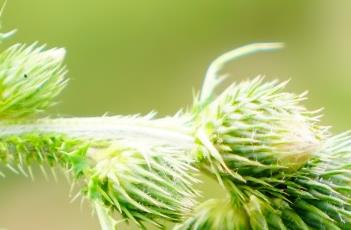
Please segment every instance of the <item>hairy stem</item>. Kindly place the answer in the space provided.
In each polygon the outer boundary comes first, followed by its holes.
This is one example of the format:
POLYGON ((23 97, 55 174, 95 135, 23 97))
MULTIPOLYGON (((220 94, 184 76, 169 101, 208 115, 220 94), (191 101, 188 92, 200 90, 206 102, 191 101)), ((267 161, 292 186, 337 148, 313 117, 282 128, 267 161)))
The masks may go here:
POLYGON ((194 138, 191 134, 191 131, 181 119, 173 118, 168 118, 151 120, 146 118, 124 117, 116 116, 114 117, 100 117, 78 118, 59 118, 53 119, 45 118, 33 121, 29 120, 15 121, 4 121, 0 123, 0 137, 28 134, 28 133, 45 134, 61 134, 68 137, 101 140, 122 140, 127 139, 140 142, 160 144, 179 147, 183 149, 191 149, 194 145, 194 138))

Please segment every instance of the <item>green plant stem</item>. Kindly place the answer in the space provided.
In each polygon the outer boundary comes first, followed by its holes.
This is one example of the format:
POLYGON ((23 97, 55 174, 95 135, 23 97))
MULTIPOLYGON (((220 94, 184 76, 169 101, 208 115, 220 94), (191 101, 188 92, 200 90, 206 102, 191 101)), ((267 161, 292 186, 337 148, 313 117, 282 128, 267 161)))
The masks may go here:
POLYGON ((174 118, 157 119, 153 120, 141 117, 141 118, 114 116, 116 117, 101 117, 79 118, 60 118, 52 119, 46 118, 35 120, 4 121, 0 123, 1 137, 34 133, 39 134, 60 134, 68 137, 99 140, 119 140, 128 139, 140 142, 169 145, 191 150, 193 148, 195 141, 190 129, 180 119, 174 118))

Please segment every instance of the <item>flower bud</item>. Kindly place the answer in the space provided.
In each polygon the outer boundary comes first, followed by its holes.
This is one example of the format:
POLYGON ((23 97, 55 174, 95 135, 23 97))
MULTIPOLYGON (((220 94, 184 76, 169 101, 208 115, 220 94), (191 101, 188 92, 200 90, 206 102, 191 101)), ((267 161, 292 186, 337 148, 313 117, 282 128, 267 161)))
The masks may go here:
POLYGON ((195 198, 198 194, 191 186, 197 181, 193 176, 195 169, 191 166, 189 157, 184 153, 174 148, 160 147, 155 147, 151 150, 146 148, 138 149, 130 147, 124 147, 116 144, 111 145, 108 149, 98 150, 100 149, 90 150, 96 153, 90 153, 90 157, 96 160, 96 165, 92 170, 91 176, 86 189, 87 196, 96 203, 102 204, 112 212, 117 211, 123 216, 132 220, 140 227, 145 223, 150 223, 162 228, 162 226, 156 219, 161 218, 174 222, 179 222, 191 209, 195 203, 195 198))
POLYGON ((44 46, 38 47, 34 44, 29 46, 17 44, 11 47, 0 54, 0 117, 5 118, 15 118, 33 114, 42 111, 52 104, 53 98, 57 96, 65 86, 66 82, 64 77, 66 71, 62 64, 65 54, 65 50, 61 48, 56 48, 48 50, 44 50, 44 46))
POLYGON ((262 83, 261 77, 251 81, 231 86, 201 111, 196 118, 198 125, 197 134, 199 145, 198 154, 208 161, 212 171, 223 173, 229 169, 230 173, 237 176, 250 175, 263 175, 266 171, 269 175, 274 171, 282 170, 295 171, 302 167, 319 148, 324 130, 314 124, 319 118, 314 116, 315 112, 310 112, 298 104, 303 100, 305 94, 297 95, 281 92, 287 82, 279 84, 275 81, 266 83, 262 83))

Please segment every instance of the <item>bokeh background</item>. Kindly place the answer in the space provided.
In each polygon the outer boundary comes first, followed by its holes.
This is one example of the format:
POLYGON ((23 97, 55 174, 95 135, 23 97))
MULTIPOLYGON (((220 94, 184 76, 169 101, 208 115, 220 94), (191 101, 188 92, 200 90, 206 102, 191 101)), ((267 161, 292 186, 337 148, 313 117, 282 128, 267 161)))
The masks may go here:
MULTIPOLYGON (((226 71, 231 73, 231 80, 237 81, 262 74, 268 79, 278 78, 282 80, 291 79, 288 89, 295 92, 310 91, 310 98, 306 105, 312 109, 325 107, 324 124, 333 126, 332 131, 337 132, 350 128, 351 112, 351 1, 296 0, 292 1, 228 0, 179 0, 175 1, 153 0, 146 1, 98 0, 10 0, 1 19, 4 31, 17 27, 18 32, 14 39, 1 45, 2 49, 15 42, 31 43, 37 41, 53 46, 61 46, 67 49, 67 64, 71 81, 59 100, 60 104, 48 112, 52 115, 73 116, 98 116, 104 114, 121 114, 146 113, 152 110, 158 111, 160 116, 174 113, 181 108, 192 104, 192 92, 199 89, 206 69, 211 60, 222 53, 236 47, 253 42, 279 41, 286 42, 287 48, 279 52, 258 54, 234 62, 226 67, 226 71)), ((42 174, 38 173, 35 181, 11 174, 5 179, 0 179, 0 228, 12 230, 71 229, 100 229, 96 219, 91 217, 91 210, 87 204, 80 205, 79 201, 70 203, 68 182, 61 178, 56 183, 52 178, 46 182, 42 174)), ((205 184, 201 186, 208 196, 220 196, 221 192, 208 188, 216 186, 205 184)))

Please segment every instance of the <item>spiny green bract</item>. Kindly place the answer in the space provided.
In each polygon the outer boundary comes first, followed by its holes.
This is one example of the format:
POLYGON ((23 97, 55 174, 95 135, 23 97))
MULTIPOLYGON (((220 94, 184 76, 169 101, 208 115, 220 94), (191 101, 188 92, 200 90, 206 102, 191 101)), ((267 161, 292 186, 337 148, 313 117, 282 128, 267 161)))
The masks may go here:
POLYGON ((39 47, 35 44, 28 46, 19 44, 15 44, 0 54, 0 118, 16 118, 40 112, 53 103, 53 98, 57 96, 65 86, 66 82, 64 76, 66 71, 62 64, 66 50, 57 48, 46 50, 44 45, 39 47))
MULTIPOLYGON (((17 174, 21 173, 26 176, 29 176, 33 178, 32 165, 38 164, 45 171, 44 165, 46 165, 51 167, 59 165, 65 168, 71 168, 75 163, 71 162, 71 155, 83 147, 81 141, 65 138, 60 135, 42 135, 35 133, 18 136, 6 136, 0 138, 0 162, 9 169, 17 174)), ((4 173, 1 173, 4 177, 4 173)))

